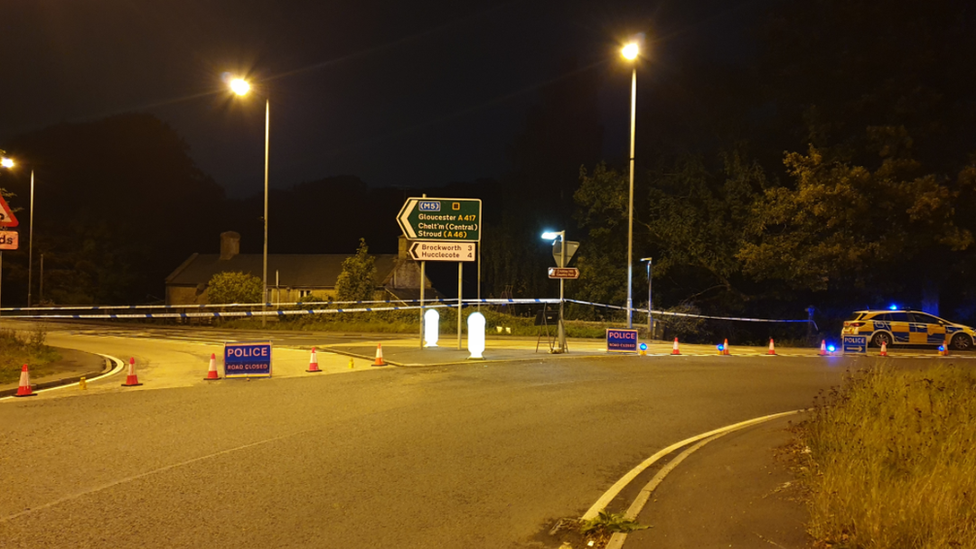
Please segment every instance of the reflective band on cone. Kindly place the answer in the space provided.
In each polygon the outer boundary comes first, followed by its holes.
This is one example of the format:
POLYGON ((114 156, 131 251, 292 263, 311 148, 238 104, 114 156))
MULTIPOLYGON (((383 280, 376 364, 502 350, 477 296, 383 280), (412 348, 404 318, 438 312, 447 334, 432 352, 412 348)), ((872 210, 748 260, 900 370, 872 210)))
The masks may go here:
POLYGON ((204 380, 220 380, 217 369, 216 364, 215 354, 212 353, 210 360, 208 373, 204 380))
POLYGON ((378 344, 376 354, 375 360, 373 366, 385 366, 381 344, 378 344))
POLYGON ((321 372, 318 365, 317 360, 316 349, 314 346, 311 351, 309 367, 307 372, 321 372))
POLYGON ((14 396, 18 397, 35 396, 30 385, 28 365, 24 363, 20 377, 19 386, 17 392, 14 396))
POLYGON ((679 348, 679 342, 677 337, 675 337, 672 350, 671 355, 679 355, 681 354, 679 348))
POLYGON ((121 385, 127 387, 136 386, 140 386, 142 385, 138 380, 137 376, 135 372, 135 362, 133 357, 130 357, 130 361, 126 381, 121 385))

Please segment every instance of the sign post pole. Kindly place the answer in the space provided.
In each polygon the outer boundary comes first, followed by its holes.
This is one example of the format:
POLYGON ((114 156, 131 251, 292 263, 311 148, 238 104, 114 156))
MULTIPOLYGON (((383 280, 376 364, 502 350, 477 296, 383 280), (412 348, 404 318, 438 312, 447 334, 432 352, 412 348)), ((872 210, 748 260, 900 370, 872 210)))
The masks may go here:
POLYGON ((462 274, 463 266, 463 262, 458 262, 458 292, 457 329, 457 338, 458 350, 462 350, 462 296, 462 283, 463 279, 462 274))
MULTIPOLYGON (((559 339, 560 353, 564 353, 567 351, 566 347, 566 343, 564 323, 564 285, 565 279, 560 278, 560 298, 559 311, 558 334, 559 339)), ((560 267, 563 268, 566 266, 566 250, 567 246, 565 240, 565 234, 564 232, 561 242, 560 267)))
POLYGON ((424 340, 424 308, 425 276, 425 265, 426 261, 421 261, 421 269, 420 292, 420 346, 423 350, 424 340))

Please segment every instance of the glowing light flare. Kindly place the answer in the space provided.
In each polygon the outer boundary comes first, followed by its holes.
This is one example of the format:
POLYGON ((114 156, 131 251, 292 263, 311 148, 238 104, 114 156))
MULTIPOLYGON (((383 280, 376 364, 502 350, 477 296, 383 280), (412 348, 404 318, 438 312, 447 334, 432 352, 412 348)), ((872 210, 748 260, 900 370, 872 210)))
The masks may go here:
POLYGON ((893 311, 898 309, 899 308, 896 304, 892 304, 889 306, 889 310, 893 310, 893 311))
POLYGON ((484 359, 482 355, 485 349, 485 331, 486 321, 485 316, 478 312, 474 312, 467 317, 468 339, 468 350, 470 353, 469 359, 484 359))
POLYGON ((425 347, 437 347, 437 343, 439 338, 439 314, 437 310, 433 309, 429 309, 424 314, 424 333, 425 347))
POLYGON ((541 238, 545 240, 556 240, 554 239, 561 237, 560 233, 556 232, 547 231, 543 233, 542 232, 541 238))
POLYGON ((645 343, 640 343, 639 347, 641 351, 646 351, 648 348, 647 344, 645 343))
POLYGON ((10 158, 6 157, 3 157, 0 161, 0 166, 1 166, 5 168, 11 168, 15 165, 14 161, 10 158))
POLYGON ((635 60, 639 56, 640 50, 639 46, 636 42, 632 42, 627 44, 622 48, 621 53, 624 58, 631 61, 635 60))
POLYGON ((232 91, 236 94, 240 96, 244 96, 250 91, 251 87, 249 83, 245 80, 241 78, 235 78, 230 81, 229 86, 232 91))
POLYGON ((837 348, 833 345, 828 345, 827 347, 827 351, 831 353, 833 353, 836 349, 837 348))

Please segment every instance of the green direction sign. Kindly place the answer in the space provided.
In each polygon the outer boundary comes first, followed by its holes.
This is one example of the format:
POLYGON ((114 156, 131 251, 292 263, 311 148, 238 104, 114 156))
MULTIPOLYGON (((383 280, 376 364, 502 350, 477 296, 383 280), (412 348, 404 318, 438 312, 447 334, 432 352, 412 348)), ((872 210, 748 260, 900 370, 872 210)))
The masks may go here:
POLYGON ((409 198, 400 211, 397 220, 405 236, 412 240, 480 242, 481 206, 481 199, 417 198, 409 198))

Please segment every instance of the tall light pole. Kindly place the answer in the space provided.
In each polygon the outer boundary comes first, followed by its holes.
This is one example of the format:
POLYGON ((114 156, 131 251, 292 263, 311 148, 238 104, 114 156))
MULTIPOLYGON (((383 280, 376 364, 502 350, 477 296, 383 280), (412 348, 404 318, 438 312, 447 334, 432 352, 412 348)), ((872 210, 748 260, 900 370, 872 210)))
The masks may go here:
POLYGON ((654 335, 652 309, 652 277, 653 273, 652 268, 652 257, 647 257, 640 260, 647 262, 648 295, 648 339, 653 341, 654 335))
POLYGON ((27 308, 31 307, 32 287, 32 250, 34 210, 34 169, 31 170, 30 189, 30 209, 29 232, 29 251, 28 274, 27 308))
MULTIPOLYGON (((560 292, 558 330, 559 353, 566 353, 566 344, 563 312, 564 314, 564 279, 560 277, 560 292)), ((559 267, 562 268, 566 266, 566 251, 565 230, 556 232, 543 232, 542 238, 548 240, 554 240, 559 237, 560 243, 560 254, 559 267)))
POLYGON ((628 242, 627 263, 627 299, 626 304, 627 324, 628 328, 632 328, 633 310, 632 287, 633 219, 634 173, 636 114, 636 100, 637 86, 636 61, 640 52, 638 42, 632 42, 622 47, 622 54, 624 58, 634 63, 632 73, 631 104, 631 112, 629 170, 628 242))
MULTIPOLYGON (((263 260, 262 289, 262 312, 265 312, 268 299, 267 273, 268 263, 268 177, 269 155, 270 99, 266 97, 265 140, 264 189, 264 213, 263 215, 264 227, 263 260)), ((239 78, 231 80, 230 85, 231 90, 236 94, 240 96, 244 96, 250 91, 251 87, 246 80, 239 78)), ((266 315, 262 315, 262 327, 266 326, 266 315)))
MULTIPOLYGON (((14 164, 13 160, 7 157, 3 156, 4 151, 0 150, 0 167, 7 168, 13 168, 14 164)), ((0 250, 0 289, 2 289, 2 250, 0 250)))

